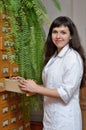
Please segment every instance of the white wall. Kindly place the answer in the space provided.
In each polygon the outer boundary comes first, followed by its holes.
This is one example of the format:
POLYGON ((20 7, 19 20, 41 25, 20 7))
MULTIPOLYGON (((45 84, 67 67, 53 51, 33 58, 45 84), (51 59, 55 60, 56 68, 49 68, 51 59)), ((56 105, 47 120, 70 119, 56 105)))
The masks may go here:
POLYGON ((86 52, 86 0, 73 0, 73 18, 76 24, 79 31, 79 33, 83 46, 85 49, 86 52))
MULTIPOLYGON (((53 5, 52 0, 41 0, 44 4, 48 13, 50 21, 52 22, 55 18, 61 15, 69 16, 74 22, 76 25, 81 39, 83 47, 85 48, 85 52, 86 50, 86 44, 85 46, 86 42, 86 12, 85 14, 86 10, 86 0, 59 0, 59 1, 61 5, 62 10, 61 11, 57 10, 55 6, 53 5)), ((49 27, 50 26, 45 26, 44 28, 46 32, 47 35, 49 27)))

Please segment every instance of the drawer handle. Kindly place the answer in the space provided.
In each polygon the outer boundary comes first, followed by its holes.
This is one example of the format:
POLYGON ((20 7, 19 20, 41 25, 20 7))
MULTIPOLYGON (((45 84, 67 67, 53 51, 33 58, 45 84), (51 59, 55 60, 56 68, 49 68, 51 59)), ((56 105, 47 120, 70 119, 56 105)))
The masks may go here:
POLYGON ((4 120, 6 121, 3 121, 3 127, 8 126, 8 120, 4 120))
POLYGON ((8 107, 4 107, 2 110, 3 115, 4 114, 8 112, 8 107))

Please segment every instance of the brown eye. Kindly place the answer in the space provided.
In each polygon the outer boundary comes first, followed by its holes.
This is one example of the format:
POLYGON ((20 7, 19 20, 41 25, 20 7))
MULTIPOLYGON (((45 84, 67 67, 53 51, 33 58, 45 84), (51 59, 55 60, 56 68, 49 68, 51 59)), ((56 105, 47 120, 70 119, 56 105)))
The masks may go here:
POLYGON ((52 33, 54 34, 59 33, 55 30, 53 30, 52 33))
POLYGON ((63 34, 66 34, 66 32, 64 31, 60 32, 63 34))

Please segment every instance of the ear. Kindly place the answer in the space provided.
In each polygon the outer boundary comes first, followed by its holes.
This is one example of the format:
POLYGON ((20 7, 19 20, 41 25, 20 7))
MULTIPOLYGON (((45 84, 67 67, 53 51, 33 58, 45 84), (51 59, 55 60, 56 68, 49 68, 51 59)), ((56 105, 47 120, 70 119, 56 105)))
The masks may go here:
POLYGON ((70 37, 70 41, 72 39, 71 35, 70 37))

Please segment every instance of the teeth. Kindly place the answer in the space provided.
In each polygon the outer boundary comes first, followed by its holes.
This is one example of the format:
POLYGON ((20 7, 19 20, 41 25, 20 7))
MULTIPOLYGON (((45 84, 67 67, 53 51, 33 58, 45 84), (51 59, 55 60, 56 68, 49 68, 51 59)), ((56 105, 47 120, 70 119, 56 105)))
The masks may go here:
POLYGON ((61 40, 63 39, 59 39, 57 40, 61 40))
POLYGON ((61 41, 63 40, 59 40, 57 41, 61 41))

